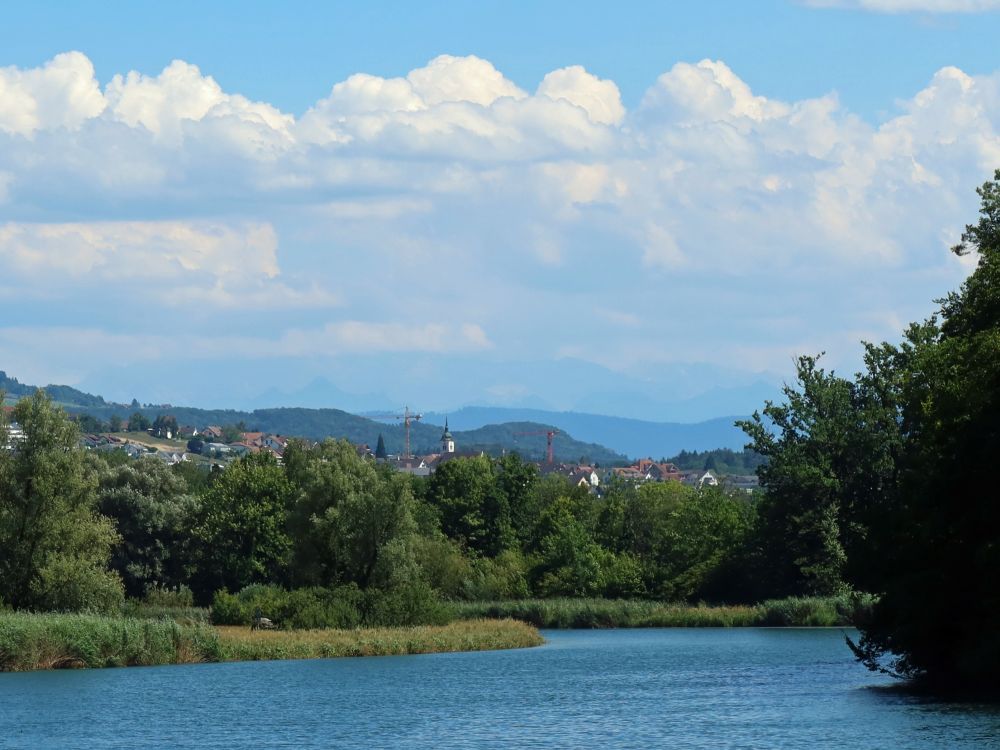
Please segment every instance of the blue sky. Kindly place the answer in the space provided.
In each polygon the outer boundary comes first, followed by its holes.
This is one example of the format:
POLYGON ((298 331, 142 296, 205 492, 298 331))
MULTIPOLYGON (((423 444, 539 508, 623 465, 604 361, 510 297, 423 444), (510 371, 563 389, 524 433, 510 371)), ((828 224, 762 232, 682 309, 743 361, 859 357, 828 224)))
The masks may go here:
POLYGON ((741 412, 791 373, 795 354, 826 351, 830 366, 850 370, 859 364, 859 339, 893 339, 969 270, 946 252, 977 209, 974 188, 1000 167, 1000 13, 992 0, 826 0, 808 3, 211 3, 174 2, 152 9, 125 2, 24 4, 6 9, 0 44, 0 368, 29 382, 70 382, 114 398, 238 406, 308 398, 356 407, 401 404, 442 411, 473 403, 543 406, 668 419, 741 412))

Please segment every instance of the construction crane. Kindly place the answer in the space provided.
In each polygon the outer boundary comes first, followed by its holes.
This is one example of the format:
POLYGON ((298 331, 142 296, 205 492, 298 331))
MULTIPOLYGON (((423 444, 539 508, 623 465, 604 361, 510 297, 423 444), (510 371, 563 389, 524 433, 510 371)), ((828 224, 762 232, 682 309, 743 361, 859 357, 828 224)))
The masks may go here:
POLYGON ((411 422, 421 420, 423 416, 422 414, 411 412, 407 405, 402 414, 391 414, 375 415, 370 418, 375 419, 393 419, 402 420, 405 430, 405 439, 404 458, 408 459, 412 457, 410 453, 410 426, 411 422))
POLYGON ((553 438, 561 432, 556 429, 538 430, 514 433, 514 437, 521 436, 546 435, 547 440, 546 459, 546 463, 550 465, 554 464, 553 445, 553 438))

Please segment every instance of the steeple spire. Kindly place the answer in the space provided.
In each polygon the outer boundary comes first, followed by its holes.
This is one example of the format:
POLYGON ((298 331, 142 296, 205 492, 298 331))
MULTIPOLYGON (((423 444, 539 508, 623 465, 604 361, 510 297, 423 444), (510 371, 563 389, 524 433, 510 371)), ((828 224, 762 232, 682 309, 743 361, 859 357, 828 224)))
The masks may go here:
POLYGON ((443 434, 440 439, 442 446, 442 453, 455 453, 455 446, 454 439, 449 429, 447 416, 443 434))

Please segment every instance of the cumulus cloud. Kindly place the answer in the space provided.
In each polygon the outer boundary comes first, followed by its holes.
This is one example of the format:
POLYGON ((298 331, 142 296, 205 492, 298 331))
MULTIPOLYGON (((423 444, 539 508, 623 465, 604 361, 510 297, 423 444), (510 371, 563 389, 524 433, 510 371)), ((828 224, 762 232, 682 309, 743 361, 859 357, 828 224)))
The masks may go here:
POLYGON ((674 347, 687 319, 691 332, 717 326, 741 340, 778 328, 795 345, 809 340, 813 326, 868 331, 853 311, 870 312, 875 297, 933 299, 966 270, 942 249, 976 209, 972 189, 1000 165, 1000 77, 943 68, 881 123, 870 123, 846 110, 833 93, 791 102, 762 96, 723 61, 679 62, 657 77, 634 110, 626 111, 616 84, 575 65, 550 72, 530 91, 518 87, 484 58, 441 56, 401 77, 350 75, 299 117, 228 91, 193 64, 176 60, 155 76, 124 72, 101 86, 87 57, 70 52, 34 69, 0 69, 0 269, 7 279, 4 295, 51 282, 65 298, 136 283, 173 302, 176 316, 206 304, 232 312, 342 306, 345 321, 318 327, 312 317, 267 318, 269 350, 300 357, 310 350, 478 352, 510 346, 538 352, 591 352, 593 336, 615 335, 623 353, 674 347), (720 301, 750 307, 745 288, 774 287, 759 318, 723 313, 720 301), (844 307, 834 314, 822 286, 833 279, 843 284, 844 307), (606 328, 584 331, 581 318, 606 328))
POLYGON ((584 109, 593 122, 614 125, 620 124, 625 117, 625 110, 622 104, 618 87, 613 81, 600 79, 586 71, 582 66, 577 65, 550 72, 544 77, 537 90, 537 94, 555 100, 564 100, 584 109))
POLYGON ((40 68, 23 70, 15 67, 0 68, 0 131, 29 137, 38 130, 59 128, 76 129, 85 121, 99 115, 106 106, 90 60, 78 51, 58 55, 40 68))

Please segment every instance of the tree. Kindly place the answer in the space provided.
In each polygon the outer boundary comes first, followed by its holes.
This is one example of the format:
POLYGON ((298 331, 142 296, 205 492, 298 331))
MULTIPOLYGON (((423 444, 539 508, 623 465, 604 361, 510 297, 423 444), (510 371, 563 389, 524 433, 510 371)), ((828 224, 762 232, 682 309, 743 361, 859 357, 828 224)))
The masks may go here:
POLYGON ((493 556, 510 547, 514 541, 509 500, 497 480, 494 463, 486 455, 470 458, 459 458, 440 465, 428 481, 426 500, 439 511, 442 531, 450 538, 479 554, 493 556))
POLYGON ((399 567, 411 570, 416 567, 410 540, 417 530, 412 511, 414 503, 408 477, 384 465, 376 465, 362 459, 348 441, 328 441, 309 449, 291 443, 284 454, 288 475, 298 491, 291 512, 290 525, 295 541, 293 576, 296 583, 308 585, 327 585, 353 582, 362 588, 391 586, 405 576, 399 567))
POLYGON ((126 591, 131 597, 142 597, 152 585, 174 589, 186 581, 189 571, 189 528, 194 519, 197 502, 189 493, 184 479, 161 461, 150 457, 106 469, 99 478, 99 506, 102 514, 115 521, 120 538, 113 551, 109 566, 123 578, 126 591))
POLYGON ((74 418, 79 430, 84 433, 97 433, 105 431, 106 425, 97 418, 88 414, 77 414, 74 418))
POLYGON ((145 432, 150 426, 150 421, 142 413, 137 411, 132 414, 128 421, 128 430, 131 432, 145 432))
MULTIPOLYGON (((895 406, 877 369, 852 382, 818 366, 818 358, 803 356, 798 361, 796 386, 784 387, 785 404, 769 403, 749 420, 737 423, 751 436, 753 449, 768 460, 757 470, 765 495, 760 505, 759 571, 764 580, 764 593, 773 596, 834 594, 849 584, 870 586, 870 544, 866 536, 874 513, 895 490, 895 457, 900 446, 895 406)), ((868 354, 874 363, 878 355, 872 348, 868 354)))
POLYGON ((381 460, 385 460, 388 456, 382 433, 379 433, 378 438, 375 454, 376 459, 381 460))
POLYGON ((292 487, 278 462, 270 453, 261 453, 248 455, 230 464, 206 492, 193 534, 200 546, 199 573, 194 587, 203 598, 221 588, 237 591, 250 584, 277 582, 284 580, 292 545, 286 529, 288 510, 292 497, 292 487))
POLYGON ((938 318, 910 328, 901 347, 882 346, 879 361, 893 364, 903 446, 898 464, 899 490, 896 503, 876 530, 879 547, 886 555, 878 588, 881 595, 854 651, 872 669, 885 669, 907 677, 922 677, 943 686, 992 690, 1000 669, 1000 636, 994 624, 1000 614, 1000 589, 995 582, 1000 569, 1000 513, 991 468, 1000 450, 1000 277, 1000 170, 978 190, 981 200, 979 222, 966 228, 956 254, 978 253, 977 266, 959 290, 942 299, 938 318))
POLYGON ((123 425, 123 420, 119 415, 115 414, 110 417, 109 422, 109 431, 113 433, 121 432, 123 425))
POLYGON ((152 425, 153 434, 158 437, 163 438, 172 438, 177 436, 178 428, 178 424, 176 418, 171 415, 161 415, 157 416, 152 425))
POLYGON ((111 549, 117 540, 112 522, 96 513, 96 480, 77 445, 78 431, 62 410, 54 407, 45 392, 39 389, 29 398, 21 400, 12 411, 24 434, 15 451, 0 450, 0 597, 16 608, 112 611, 122 602, 122 585, 119 577, 106 569, 111 549))

